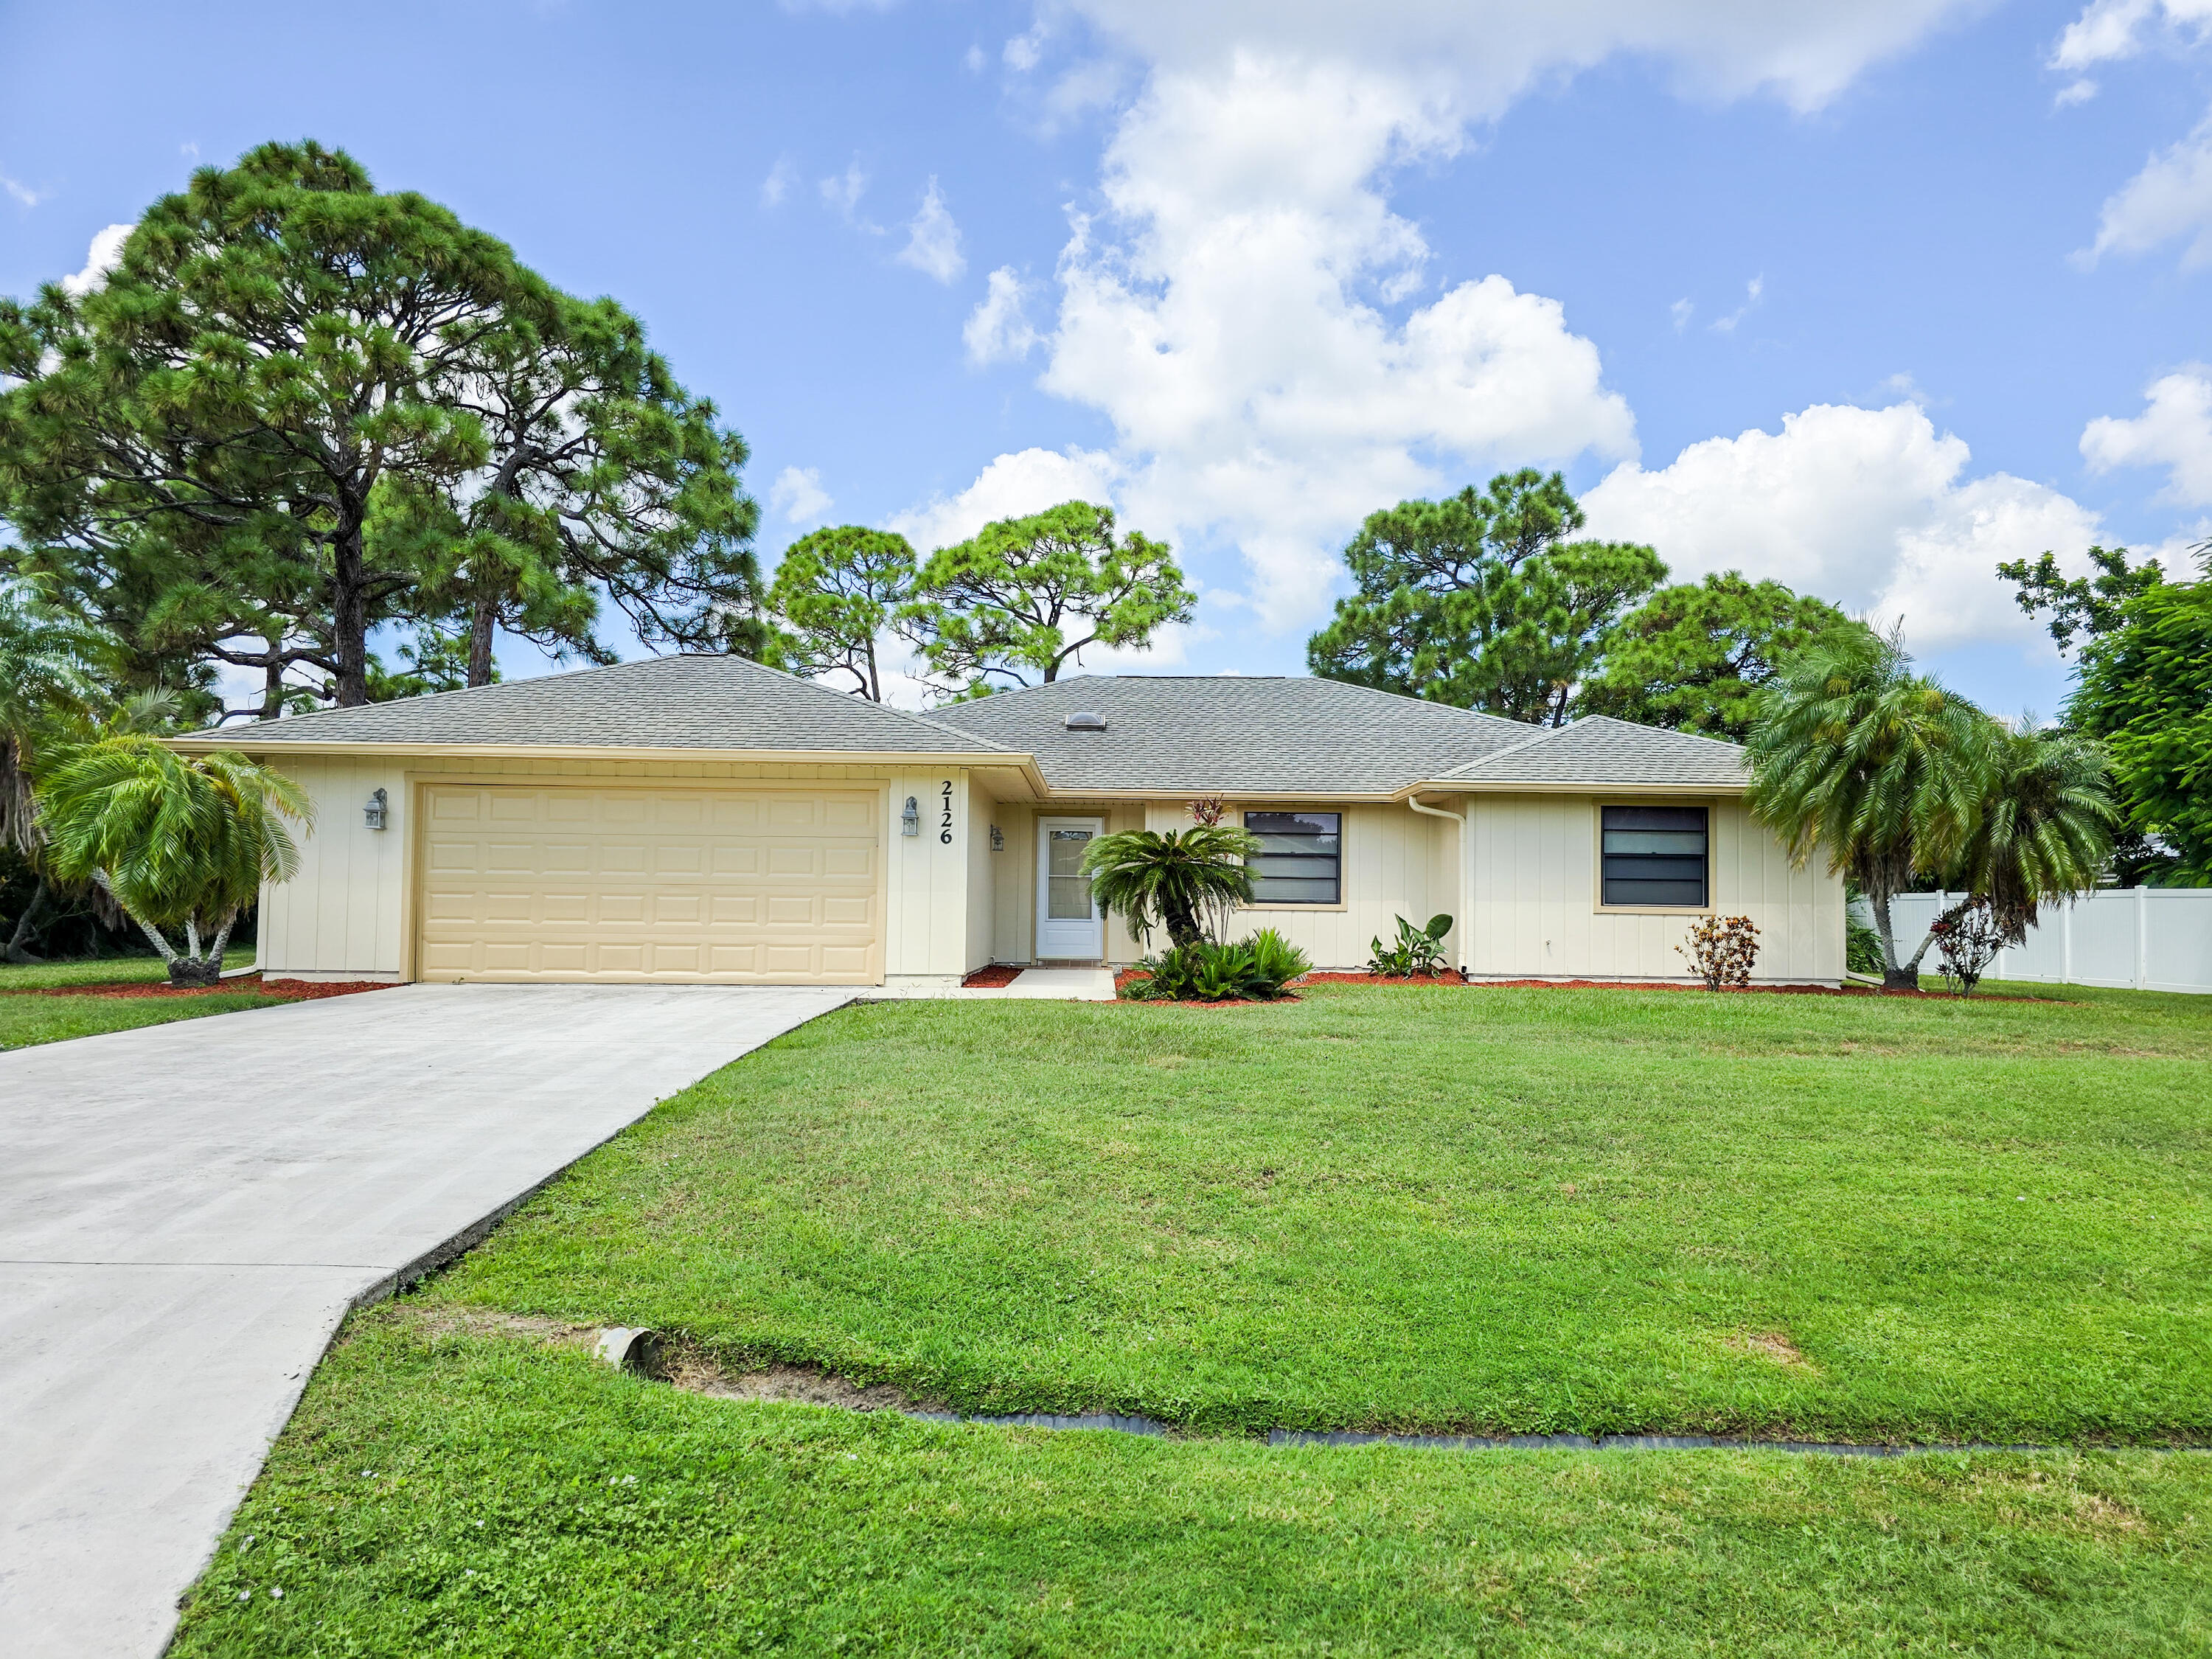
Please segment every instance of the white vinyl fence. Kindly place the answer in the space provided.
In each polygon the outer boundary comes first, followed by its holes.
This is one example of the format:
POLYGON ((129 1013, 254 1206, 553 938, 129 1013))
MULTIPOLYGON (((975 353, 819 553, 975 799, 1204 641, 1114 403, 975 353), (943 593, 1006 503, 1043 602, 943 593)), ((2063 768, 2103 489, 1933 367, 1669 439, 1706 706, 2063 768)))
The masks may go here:
MULTIPOLYGON (((2045 910, 2040 924, 2030 929, 2024 945, 2002 950, 1986 971, 1989 978, 2212 994, 2212 888, 2101 890, 2072 904, 2045 910)), ((1963 896, 1954 894, 1909 894, 1892 899, 1892 916, 1899 956, 1909 957, 1937 915, 1963 896)), ((1924 971, 1934 972, 1936 956, 1932 949, 1922 964, 1924 971)))

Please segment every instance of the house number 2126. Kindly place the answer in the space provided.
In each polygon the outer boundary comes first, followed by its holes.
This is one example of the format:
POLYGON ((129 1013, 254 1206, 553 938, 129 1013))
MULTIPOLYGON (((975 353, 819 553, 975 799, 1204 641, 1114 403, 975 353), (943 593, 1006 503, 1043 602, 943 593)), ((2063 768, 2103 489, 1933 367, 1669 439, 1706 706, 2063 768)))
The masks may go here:
POLYGON ((941 825, 939 836, 940 843, 950 845, 953 841, 952 782, 948 780, 943 783, 941 791, 942 801, 941 825))

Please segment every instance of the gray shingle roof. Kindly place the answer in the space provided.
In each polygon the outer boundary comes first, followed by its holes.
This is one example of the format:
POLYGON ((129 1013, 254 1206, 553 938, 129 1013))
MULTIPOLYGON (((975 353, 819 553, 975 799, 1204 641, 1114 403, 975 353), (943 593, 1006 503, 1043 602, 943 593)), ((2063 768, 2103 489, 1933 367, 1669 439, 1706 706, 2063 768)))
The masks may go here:
POLYGON ((996 744, 936 720, 890 708, 729 655, 691 654, 663 657, 362 707, 319 711, 224 733, 247 746, 298 741, 409 744, 754 750, 840 752, 989 752, 996 744))
POLYGON ((1741 748, 1735 744, 1594 715, 1540 734, 1436 776, 1436 781, 1489 783, 1717 786, 1740 786, 1747 781, 1741 748))
POLYGON ((1166 791, 1243 794, 1388 793, 1526 738, 1532 729, 1519 722, 1336 682, 1306 678, 1086 676, 940 708, 935 717, 1035 757, 1048 785, 1057 792, 1166 791), (1103 732, 1069 732, 1065 719, 1075 712, 1099 713, 1108 722, 1103 732))

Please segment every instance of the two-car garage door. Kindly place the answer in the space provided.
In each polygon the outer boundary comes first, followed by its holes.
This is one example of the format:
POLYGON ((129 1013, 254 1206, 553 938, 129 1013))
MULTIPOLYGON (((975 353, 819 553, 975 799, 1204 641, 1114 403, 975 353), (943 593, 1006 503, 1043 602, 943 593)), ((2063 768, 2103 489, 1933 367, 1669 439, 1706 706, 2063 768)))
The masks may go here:
POLYGON ((426 788, 420 857, 417 974, 425 980, 877 983, 883 967, 882 798, 873 791, 779 791, 456 785, 426 788))

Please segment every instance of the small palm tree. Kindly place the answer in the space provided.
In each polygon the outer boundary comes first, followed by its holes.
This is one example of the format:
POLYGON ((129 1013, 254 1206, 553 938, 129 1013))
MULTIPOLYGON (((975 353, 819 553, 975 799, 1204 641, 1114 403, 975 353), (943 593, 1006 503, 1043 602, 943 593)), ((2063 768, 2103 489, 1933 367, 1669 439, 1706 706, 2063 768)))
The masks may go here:
POLYGON ((1101 911, 1122 914, 1139 944, 1148 942, 1154 926, 1163 926, 1176 948, 1198 944, 1206 935, 1207 923, 1217 921, 1233 903, 1250 902, 1253 880, 1244 861, 1259 850, 1259 839, 1240 828, 1200 823, 1183 831, 1130 831, 1102 836, 1091 842, 1083 864, 1101 911))
POLYGON ((2094 890, 2111 858, 2113 832, 2121 817, 2109 793, 2106 757, 2094 740, 2063 732, 2040 732, 2026 720, 2014 726, 2000 726, 1995 740, 1996 767, 1994 789, 1953 878, 1987 904, 2003 939, 2017 945, 2037 920, 2039 906, 2094 890))
POLYGON ((288 880, 298 870, 299 853, 285 827, 287 819, 306 824, 312 816, 308 797, 298 783, 234 751, 187 758, 141 733, 105 736, 69 757, 42 782, 39 793, 49 862, 62 879, 88 881, 112 896, 163 957, 173 984, 212 983, 219 977, 224 948, 239 913, 256 899, 263 882, 288 880), (173 928, 180 932, 181 950, 167 936, 173 928))
POLYGON ((1972 705, 1927 677, 1915 675, 1898 641, 1854 629, 1799 656, 1761 690, 1746 750, 1753 776, 1746 801, 1754 818, 1777 833, 1801 862, 1817 844, 1826 848, 1830 869, 1856 879, 1869 901, 1882 946, 1885 985, 1917 989, 1924 939, 1909 961, 1900 962, 1891 918, 1891 900, 1918 874, 1940 878, 1955 866, 1972 842, 2000 776, 1997 740, 2004 730, 1972 705))

